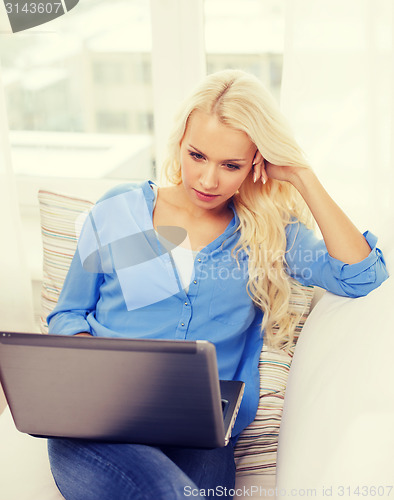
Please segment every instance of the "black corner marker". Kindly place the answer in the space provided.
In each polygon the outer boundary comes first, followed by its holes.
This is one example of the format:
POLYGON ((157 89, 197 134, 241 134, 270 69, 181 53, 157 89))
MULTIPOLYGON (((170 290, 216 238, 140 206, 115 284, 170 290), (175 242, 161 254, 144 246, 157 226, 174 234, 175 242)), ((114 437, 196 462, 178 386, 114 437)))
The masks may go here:
MULTIPOLYGON (((32 1, 22 0, 4 0, 6 10, 12 30, 14 33, 26 30, 46 23, 61 16, 66 12, 61 1, 59 0, 36 0, 32 1)), ((78 4, 79 0, 65 0, 65 4, 68 12, 70 10, 78 4)))

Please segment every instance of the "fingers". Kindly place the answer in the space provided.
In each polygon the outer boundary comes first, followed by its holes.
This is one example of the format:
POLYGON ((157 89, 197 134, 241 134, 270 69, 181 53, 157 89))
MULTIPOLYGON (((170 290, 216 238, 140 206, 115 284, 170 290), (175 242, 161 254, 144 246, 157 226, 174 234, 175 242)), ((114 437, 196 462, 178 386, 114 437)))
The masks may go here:
POLYGON ((259 178, 261 180, 262 166, 261 162, 255 163, 253 163, 253 180, 255 184, 259 178))
POLYGON ((267 172, 266 174, 264 159, 260 152, 257 149, 253 162, 253 168, 254 172, 253 177, 254 183, 255 183, 260 179, 263 184, 265 184, 268 179, 267 172))

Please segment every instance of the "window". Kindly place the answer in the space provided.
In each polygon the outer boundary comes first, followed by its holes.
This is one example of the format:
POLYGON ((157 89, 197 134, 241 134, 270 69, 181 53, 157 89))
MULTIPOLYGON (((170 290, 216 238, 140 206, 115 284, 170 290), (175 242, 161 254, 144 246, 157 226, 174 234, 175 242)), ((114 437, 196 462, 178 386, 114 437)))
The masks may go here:
POLYGON ((118 111, 98 111, 96 114, 97 131, 102 132, 126 132, 129 128, 129 117, 126 112, 118 111))
POLYGON ((278 101, 280 96, 284 41, 284 14, 285 4, 284 0, 205 0, 205 32, 207 63, 207 72, 210 73, 224 69, 237 68, 252 73, 263 81, 278 101))
POLYGON ((112 85, 116 84, 120 85, 124 84, 126 79, 125 72, 124 61, 121 57, 119 61, 112 61, 110 55, 107 61, 100 60, 93 63, 93 78, 94 84, 106 86, 107 85, 112 85))
MULTIPOLYGON (((129 134, 140 140, 149 153, 144 155, 147 163, 141 171, 149 175, 153 173, 152 142, 153 125, 151 67, 151 35, 149 2, 142 0, 92 0, 81 2, 67 14, 37 28, 3 36, 0 53, 10 132, 19 131, 23 135, 11 133, 13 168, 19 180, 42 175, 41 164, 46 163, 45 157, 60 138, 53 133, 62 133, 70 155, 80 150, 81 142, 93 146, 95 134, 113 134, 115 144, 119 135, 129 134), (28 133, 39 133, 39 140, 34 146, 28 138, 28 133)), ((103 179, 90 161, 83 164, 75 173, 78 177, 103 179)), ((126 179, 138 180, 138 173, 129 174, 116 163, 116 155, 111 155, 115 163, 106 169, 106 177, 110 177, 114 172, 121 171, 126 179)), ((68 178, 67 167, 62 161, 52 164, 53 177, 68 178)), ((135 147, 129 146, 129 163, 133 162, 135 147)))

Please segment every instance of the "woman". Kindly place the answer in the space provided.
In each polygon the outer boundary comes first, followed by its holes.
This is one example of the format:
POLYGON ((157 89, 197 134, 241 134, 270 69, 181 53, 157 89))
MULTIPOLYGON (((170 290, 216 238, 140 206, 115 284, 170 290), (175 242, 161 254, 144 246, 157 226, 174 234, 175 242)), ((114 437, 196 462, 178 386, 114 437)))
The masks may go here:
POLYGON ((164 448, 127 444, 79 443, 72 440, 49 440, 49 455, 55 480, 66 499, 113 498, 183 498, 191 491, 194 497, 210 488, 222 496, 234 486, 235 476, 233 447, 239 434, 254 418, 258 406, 259 388, 258 360, 264 336, 271 345, 289 345, 296 315, 289 311, 290 275, 306 285, 319 285, 335 293, 352 297, 365 295, 387 278, 387 271, 375 237, 369 232, 361 234, 328 195, 307 163, 274 101, 257 79, 240 71, 223 71, 207 77, 182 106, 169 141, 169 154, 163 170, 167 185, 159 188, 149 181, 139 187, 121 186, 109 192, 95 206, 86 222, 57 306, 48 318, 51 333, 101 336, 188 339, 207 339, 216 345, 220 379, 244 380, 245 393, 230 443, 227 447, 211 450, 164 448), (321 230, 324 240, 318 240, 310 228, 312 215, 321 230))

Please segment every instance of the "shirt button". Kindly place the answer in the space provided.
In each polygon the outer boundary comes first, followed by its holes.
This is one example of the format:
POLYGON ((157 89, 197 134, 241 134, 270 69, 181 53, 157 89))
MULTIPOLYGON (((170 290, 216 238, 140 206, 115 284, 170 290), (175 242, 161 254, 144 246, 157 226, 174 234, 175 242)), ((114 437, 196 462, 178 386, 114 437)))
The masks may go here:
POLYGON ((197 281, 195 280, 192 282, 195 284, 197 284, 197 281))
POLYGON ((181 326, 185 326, 185 325, 182 321, 181 326))
POLYGON ((199 261, 197 262, 201 262, 201 258, 196 259, 199 261))
POLYGON ((186 307, 188 304, 187 302, 184 303, 186 307))

